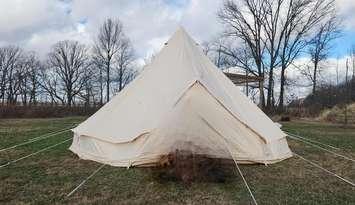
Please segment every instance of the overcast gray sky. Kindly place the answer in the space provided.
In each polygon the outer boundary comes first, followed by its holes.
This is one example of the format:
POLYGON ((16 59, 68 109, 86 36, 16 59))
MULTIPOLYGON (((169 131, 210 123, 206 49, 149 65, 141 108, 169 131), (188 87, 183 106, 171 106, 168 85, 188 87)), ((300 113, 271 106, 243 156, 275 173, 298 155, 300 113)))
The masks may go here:
MULTIPOLYGON (((95 37, 100 25, 107 17, 118 18, 123 22, 125 31, 132 41, 137 54, 141 62, 145 58, 158 51, 173 32, 177 29, 178 25, 182 25, 193 37, 198 42, 209 40, 220 33, 223 29, 215 16, 221 7, 224 0, 0 0, 0 45, 17 44, 28 50, 34 50, 43 58, 54 43, 60 40, 70 39, 77 40, 90 45, 95 37)), ((344 33, 334 46, 330 63, 335 64, 335 57, 340 57, 340 67, 344 69, 347 52, 351 45, 355 43, 355 0, 336 0, 339 13, 344 20, 344 33)), ((298 59, 302 64, 306 59, 298 59)), ((329 75, 333 75, 335 71, 330 71, 329 75)))
MULTIPOLYGON (((124 25, 125 31, 132 41, 139 57, 143 58, 147 55, 160 49, 162 45, 174 31, 178 25, 183 25, 190 34, 198 41, 208 40, 219 33, 223 29, 216 18, 217 11, 221 8, 222 0, 0 0, 0 45, 13 44, 19 44, 29 50, 33 50, 38 51, 42 57, 47 53, 51 45, 57 41, 67 39, 73 39, 81 41, 84 43, 90 43, 95 36, 99 26, 106 17, 120 18, 124 25)), ((355 0, 337 0, 340 14, 344 17, 347 30, 345 38, 349 38, 354 37, 355 23, 355 0)), ((337 48, 342 55, 341 48, 337 48)))
POLYGON ((46 54, 53 43, 60 40, 69 39, 73 39, 78 40, 84 43, 91 43, 97 32, 99 26, 105 18, 109 17, 118 18, 123 22, 125 31, 132 41, 138 56, 142 58, 160 49, 163 44, 179 25, 183 25, 197 40, 207 40, 217 33, 221 29, 216 19, 216 13, 220 5, 220 0, 181 0, 177 1, 159 0, 0 0, 0 45, 17 44, 22 46, 29 50, 36 50, 42 57, 46 54))

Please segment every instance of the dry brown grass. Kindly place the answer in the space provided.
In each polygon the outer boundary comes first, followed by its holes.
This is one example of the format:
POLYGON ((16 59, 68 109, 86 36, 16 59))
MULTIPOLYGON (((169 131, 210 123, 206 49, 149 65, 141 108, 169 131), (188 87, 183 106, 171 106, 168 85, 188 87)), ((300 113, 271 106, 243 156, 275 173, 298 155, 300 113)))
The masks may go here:
POLYGON ((338 123, 345 123, 345 113, 347 112, 348 123, 354 125, 355 125, 355 103, 349 105, 341 107, 337 106, 332 107, 334 108, 324 110, 320 115, 319 114, 318 120, 325 122, 338 123), (347 109, 347 111, 344 110, 347 109))
MULTIPOLYGON (((83 186, 79 191, 68 199, 67 194, 84 179, 100 166, 98 163, 82 160, 68 150, 69 142, 54 149, 32 157, 5 168, 0 168, 0 204, 251 204, 250 197, 239 175, 232 169, 228 170, 224 183, 202 180, 195 180, 188 186, 178 180, 162 180, 154 177, 155 171, 147 168, 137 168, 129 169, 106 166, 83 186)), ((355 188, 338 180, 334 177, 296 157, 269 166, 257 165, 244 165, 240 166, 259 204, 355 204, 355 188)), ((0 120, 0 144, 2 148, 51 131, 61 129, 84 119, 82 118, 65 118, 61 119, 46 119, 0 120)), ((308 122, 289 122, 284 124, 284 128, 291 132, 343 148, 343 154, 355 157, 355 127, 345 128, 341 126, 322 123, 308 122)), ((296 141, 289 140, 291 149, 305 157, 350 180, 355 181, 355 164, 338 158, 296 141)), ((0 157, 1 162, 12 159, 31 153, 49 145, 57 143, 70 136, 69 132, 35 144, 19 148, 0 157)))

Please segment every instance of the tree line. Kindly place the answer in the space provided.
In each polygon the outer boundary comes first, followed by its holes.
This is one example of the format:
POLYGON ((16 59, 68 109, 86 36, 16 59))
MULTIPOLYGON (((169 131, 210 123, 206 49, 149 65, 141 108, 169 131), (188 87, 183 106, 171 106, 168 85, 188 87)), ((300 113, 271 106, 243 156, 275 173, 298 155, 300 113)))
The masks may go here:
POLYGON ((93 45, 85 45, 77 41, 69 40, 60 41, 54 44, 45 59, 39 59, 38 55, 33 51, 29 52, 16 45, 11 45, 0 48, 0 99, 2 105, 34 105, 45 102, 55 105, 64 105, 68 106, 79 105, 101 105, 109 100, 113 93, 122 89, 130 81, 135 77, 136 73, 134 65, 135 57, 133 47, 129 39, 124 33, 123 26, 119 19, 113 19, 109 18, 103 22, 93 45))
POLYGON ((326 60, 329 54, 332 41, 340 35, 341 22, 336 13, 335 0, 240 0, 236 1, 230 0, 225 0, 222 8, 218 13, 218 17, 224 27, 224 32, 215 40, 203 44, 205 53, 209 55, 218 67, 225 68, 232 67, 236 67, 242 70, 248 75, 259 77, 263 79, 256 85, 251 85, 247 86, 247 90, 251 89, 254 93, 257 92, 259 105, 264 111, 272 112, 276 110, 280 111, 284 110, 285 102, 285 88, 290 81, 287 76, 287 71, 291 69, 297 69, 294 63, 297 58, 306 56, 310 59, 313 66, 309 66, 307 74, 311 77, 313 93, 317 92, 317 77, 320 70, 320 63, 326 60))
MULTIPOLYGON (((301 103, 303 107, 308 108, 308 111, 312 114, 318 114, 324 109, 333 108, 331 107, 337 106, 340 108, 346 110, 344 111, 346 114, 347 106, 355 101, 355 46, 349 52, 349 56, 346 60, 346 68, 344 73, 345 75, 342 81, 339 80, 339 70, 337 65, 336 74, 336 82, 334 83, 325 80, 318 83, 316 89, 313 84, 312 90, 317 90, 311 93, 302 100, 303 102, 301 103)), ((314 74, 309 73, 306 68, 306 74, 314 83, 314 74)), ((296 107, 300 106, 299 103, 294 103, 289 106, 296 107)))
MULTIPOLYGON (((323 70, 321 63, 327 59, 333 40, 340 36, 341 21, 336 13, 335 0, 225 0, 217 15, 224 29, 223 33, 214 41, 202 43, 204 51, 219 68, 237 67, 244 71, 246 75, 255 76, 262 80, 256 84, 247 84, 246 89, 248 95, 258 96, 258 103, 262 109, 269 112, 282 111, 285 105, 286 88, 291 81, 287 74, 289 70, 298 68, 294 63, 299 57, 308 57, 311 63, 302 69, 302 73, 312 84, 312 93, 314 97, 319 89, 319 73, 323 70)), ((70 106, 79 104, 90 105, 101 105, 108 101, 113 94, 123 89, 137 74, 134 68, 135 55, 133 47, 129 39, 124 32, 122 24, 118 19, 106 19, 99 29, 93 45, 84 45, 77 41, 67 40, 55 43, 45 59, 41 61, 35 52, 27 52, 17 46, 12 45, 0 48, 0 99, 2 104, 17 104, 32 105, 41 102, 46 102, 70 106)))

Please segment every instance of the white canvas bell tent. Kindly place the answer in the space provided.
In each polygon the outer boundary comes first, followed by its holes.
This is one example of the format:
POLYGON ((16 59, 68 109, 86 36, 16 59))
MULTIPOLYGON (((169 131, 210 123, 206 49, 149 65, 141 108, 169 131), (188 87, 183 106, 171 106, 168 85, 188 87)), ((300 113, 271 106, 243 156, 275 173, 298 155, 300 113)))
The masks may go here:
POLYGON ((177 150, 190 150, 197 154, 205 155, 214 158, 222 158, 233 159, 240 163, 274 163, 293 156, 286 141, 286 135, 254 104, 206 57, 198 46, 184 30, 180 27, 150 64, 146 66, 137 78, 92 116, 72 130, 74 134, 74 139, 70 149, 82 158, 116 166, 155 166, 161 157, 177 150))

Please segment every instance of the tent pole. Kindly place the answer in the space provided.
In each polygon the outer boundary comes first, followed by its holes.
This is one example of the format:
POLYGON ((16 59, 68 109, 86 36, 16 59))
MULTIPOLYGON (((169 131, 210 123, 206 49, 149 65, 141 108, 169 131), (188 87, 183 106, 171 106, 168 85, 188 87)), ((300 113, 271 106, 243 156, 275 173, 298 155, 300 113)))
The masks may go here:
POLYGON ((322 147, 312 143, 293 136, 288 135, 288 137, 295 140, 300 141, 309 145, 317 148, 332 154, 350 161, 355 162, 355 160, 346 156, 339 154, 330 150, 326 149, 322 147))
POLYGON ((354 187, 355 187, 355 183, 353 183, 353 182, 338 175, 328 170, 313 162, 307 159, 306 159, 303 157, 294 152, 293 153, 293 154, 303 160, 324 171, 331 175, 332 175, 345 182, 349 184, 354 187))
POLYGON ((72 128, 74 127, 72 126, 70 127, 69 127, 56 131, 45 134, 28 140, 22 143, 5 148, 1 149, 0 148, 0 152, 3 152, 8 150, 13 149, 17 147, 33 143, 34 142, 46 139, 57 135, 60 134, 70 131, 71 127, 72 128))
POLYGON ((83 185, 92 177, 102 169, 106 164, 103 164, 90 175, 85 179, 75 188, 69 193, 68 192, 67 197, 70 197, 72 195, 83 185))
POLYGON ((38 154, 45 151, 62 144, 72 139, 71 136, 70 138, 58 143, 42 149, 38 151, 28 155, 22 157, 8 162, 2 165, 0 165, 0 168, 3 168, 11 164, 13 164, 19 161, 27 158, 38 154))

